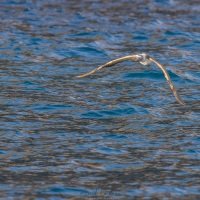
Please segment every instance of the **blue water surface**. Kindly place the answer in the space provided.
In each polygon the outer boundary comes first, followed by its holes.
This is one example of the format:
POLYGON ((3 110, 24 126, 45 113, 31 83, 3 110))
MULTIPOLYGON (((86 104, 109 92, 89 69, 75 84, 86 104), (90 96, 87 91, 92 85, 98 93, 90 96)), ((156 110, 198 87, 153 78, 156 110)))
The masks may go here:
POLYGON ((118 1, 95 0, 75 0, 71 1, 59 0, 1 0, 0 5, 0 107, 0 199, 57 199, 185 199, 200 199, 200 144, 200 102, 199 97, 200 85, 200 6, 197 0, 185 1, 165 0, 139 1, 122 0, 118 1), (162 71, 154 64, 143 66, 139 63, 125 62, 112 67, 103 69, 90 76, 79 79, 76 76, 89 71, 111 60, 121 57, 140 53, 148 53, 165 66, 180 95, 186 104, 185 107, 179 104, 171 91, 162 71))

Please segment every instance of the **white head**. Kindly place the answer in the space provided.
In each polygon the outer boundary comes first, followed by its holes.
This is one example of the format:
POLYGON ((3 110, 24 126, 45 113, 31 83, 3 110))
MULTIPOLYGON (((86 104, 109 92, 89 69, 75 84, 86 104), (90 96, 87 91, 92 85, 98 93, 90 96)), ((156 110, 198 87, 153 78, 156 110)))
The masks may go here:
POLYGON ((143 53, 144 54, 139 54, 140 57, 141 55, 141 60, 138 61, 143 65, 147 65, 151 63, 152 62, 149 58, 151 57, 147 54, 143 53))

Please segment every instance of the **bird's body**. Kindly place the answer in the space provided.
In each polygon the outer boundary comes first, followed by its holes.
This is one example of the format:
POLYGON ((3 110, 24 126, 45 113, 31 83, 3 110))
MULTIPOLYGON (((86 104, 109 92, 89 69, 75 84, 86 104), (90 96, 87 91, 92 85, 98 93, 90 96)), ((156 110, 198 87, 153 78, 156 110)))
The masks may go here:
POLYGON ((178 94, 178 93, 175 87, 172 82, 168 73, 164 67, 153 58, 147 54, 139 54, 137 55, 132 55, 119 58, 111 61, 91 71, 81 75, 80 75, 76 77, 81 78, 90 75, 99 70, 106 67, 110 67, 115 65, 121 62, 129 60, 137 62, 138 61, 143 65, 147 65, 153 62, 161 69, 164 74, 164 75, 168 82, 173 93, 177 100, 180 104, 185 105, 185 104, 181 98, 178 94))

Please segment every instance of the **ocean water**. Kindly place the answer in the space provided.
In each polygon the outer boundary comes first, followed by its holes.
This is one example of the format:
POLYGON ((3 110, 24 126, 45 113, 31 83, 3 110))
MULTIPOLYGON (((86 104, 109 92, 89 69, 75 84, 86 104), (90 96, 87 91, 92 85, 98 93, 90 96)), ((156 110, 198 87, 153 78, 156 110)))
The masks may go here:
POLYGON ((68 0, 0 0, 0 145, 0 199, 10 200, 15 199, 48 199, 52 200, 69 199, 73 200, 84 199, 181 199, 200 199, 200 102, 199 98, 200 84, 200 5, 198 0, 185 1, 167 0, 138 1, 122 0, 118 1, 94 0, 68 0), (112 67, 103 69, 90 76, 79 79, 76 76, 89 71, 111 60, 124 56, 139 53, 148 53, 165 66, 180 95, 187 105, 181 106, 174 97, 162 72, 155 64, 144 66, 138 63, 130 62, 124 62, 112 67))

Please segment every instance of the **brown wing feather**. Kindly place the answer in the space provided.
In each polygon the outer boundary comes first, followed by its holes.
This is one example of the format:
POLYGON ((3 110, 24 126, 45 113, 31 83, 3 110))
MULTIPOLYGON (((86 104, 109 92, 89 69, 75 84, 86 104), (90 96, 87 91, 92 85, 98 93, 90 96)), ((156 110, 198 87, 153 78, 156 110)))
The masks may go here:
POLYGON ((105 67, 110 67, 116 65, 118 63, 128 60, 137 61, 138 57, 138 55, 130 55, 132 56, 127 56, 116 59, 109 62, 103 65, 102 65, 99 67, 91 71, 81 75, 80 75, 76 77, 81 78, 92 74, 101 69, 105 67))
POLYGON ((155 63, 163 72, 165 77, 167 80, 174 95, 180 104, 185 105, 185 104, 179 95, 175 87, 172 82, 168 73, 164 67, 154 59, 152 57, 148 58, 155 63))

